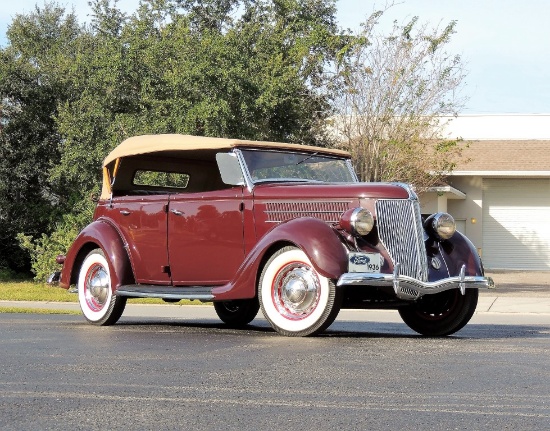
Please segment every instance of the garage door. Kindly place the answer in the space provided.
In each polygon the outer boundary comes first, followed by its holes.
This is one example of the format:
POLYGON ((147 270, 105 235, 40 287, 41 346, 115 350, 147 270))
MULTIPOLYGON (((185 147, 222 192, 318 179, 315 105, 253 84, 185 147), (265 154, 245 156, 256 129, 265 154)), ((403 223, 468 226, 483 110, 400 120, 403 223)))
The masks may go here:
POLYGON ((493 269, 509 269, 546 270, 550 269, 550 179, 484 179, 483 184, 483 260, 486 267, 493 269))

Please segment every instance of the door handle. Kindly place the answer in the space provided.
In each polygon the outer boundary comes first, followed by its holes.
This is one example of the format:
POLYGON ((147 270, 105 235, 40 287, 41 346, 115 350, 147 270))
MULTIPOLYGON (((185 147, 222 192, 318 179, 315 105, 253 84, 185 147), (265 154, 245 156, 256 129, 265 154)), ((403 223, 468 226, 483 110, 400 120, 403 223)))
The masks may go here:
POLYGON ((130 215, 130 211, 124 210, 120 210, 120 213, 125 216, 126 216, 130 215))
POLYGON ((184 212, 180 211, 176 209, 171 209, 170 211, 175 215, 180 216, 184 215, 184 212))

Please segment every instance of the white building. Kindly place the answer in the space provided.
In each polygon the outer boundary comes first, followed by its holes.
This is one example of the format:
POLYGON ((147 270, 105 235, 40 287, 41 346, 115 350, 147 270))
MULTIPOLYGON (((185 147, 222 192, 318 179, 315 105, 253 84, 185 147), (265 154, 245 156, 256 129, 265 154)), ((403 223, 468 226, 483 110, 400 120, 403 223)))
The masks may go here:
POLYGON ((473 241, 482 256, 486 269, 550 270, 550 114, 540 115, 483 115, 463 116, 451 120, 447 128, 448 138, 462 137, 469 144, 464 152, 465 162, 460 163, 447 179, 448 186, 435 188, 431 191, 420 196, 423 212, 447 211, 455 217, 459 229, 473 241))

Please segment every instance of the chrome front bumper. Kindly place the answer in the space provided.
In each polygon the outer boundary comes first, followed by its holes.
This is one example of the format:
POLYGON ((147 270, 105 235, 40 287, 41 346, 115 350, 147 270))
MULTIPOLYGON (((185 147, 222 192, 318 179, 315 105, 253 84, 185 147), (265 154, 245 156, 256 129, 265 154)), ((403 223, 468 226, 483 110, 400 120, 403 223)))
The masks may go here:
POLYGON ((427 294, 434 294, 453 289, 460 289, 461 294, 464 295, 466 288, 495 288, 492 278, 480 276, 465 276, 465 266, 462 266, 459 276, 446 278, 432 282, 426 282, 407 276, 399 275, 399 264, 395 264, 394 274, 372 273, 345 273, 338 279, 337 286, 355 286, 360 285, 377 287, 380 286, 392 286, 398 298, 404 300, 415 300, 427 294))

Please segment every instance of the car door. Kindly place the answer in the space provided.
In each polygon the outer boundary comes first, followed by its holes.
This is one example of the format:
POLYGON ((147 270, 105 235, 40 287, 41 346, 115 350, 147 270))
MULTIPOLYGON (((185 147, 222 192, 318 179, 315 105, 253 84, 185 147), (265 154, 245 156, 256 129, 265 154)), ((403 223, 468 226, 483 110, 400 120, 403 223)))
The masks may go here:
POLYGON ((113 199, 112 206, 110 213, 116 226, 126 241, 137 283, 165 285, 170 285, 171 281, 169 271, 167 240, 167 221, 168 195, 123 196, 113 199))
POLYGON ((243 229, 243 199, 241 186, 228 189, 196 193, 180 194, 171 196, 168 214, 168 244, 170 267, 173 284, 181 286, 190 285, 221 285, 232 279, 244 258, 243 229))

